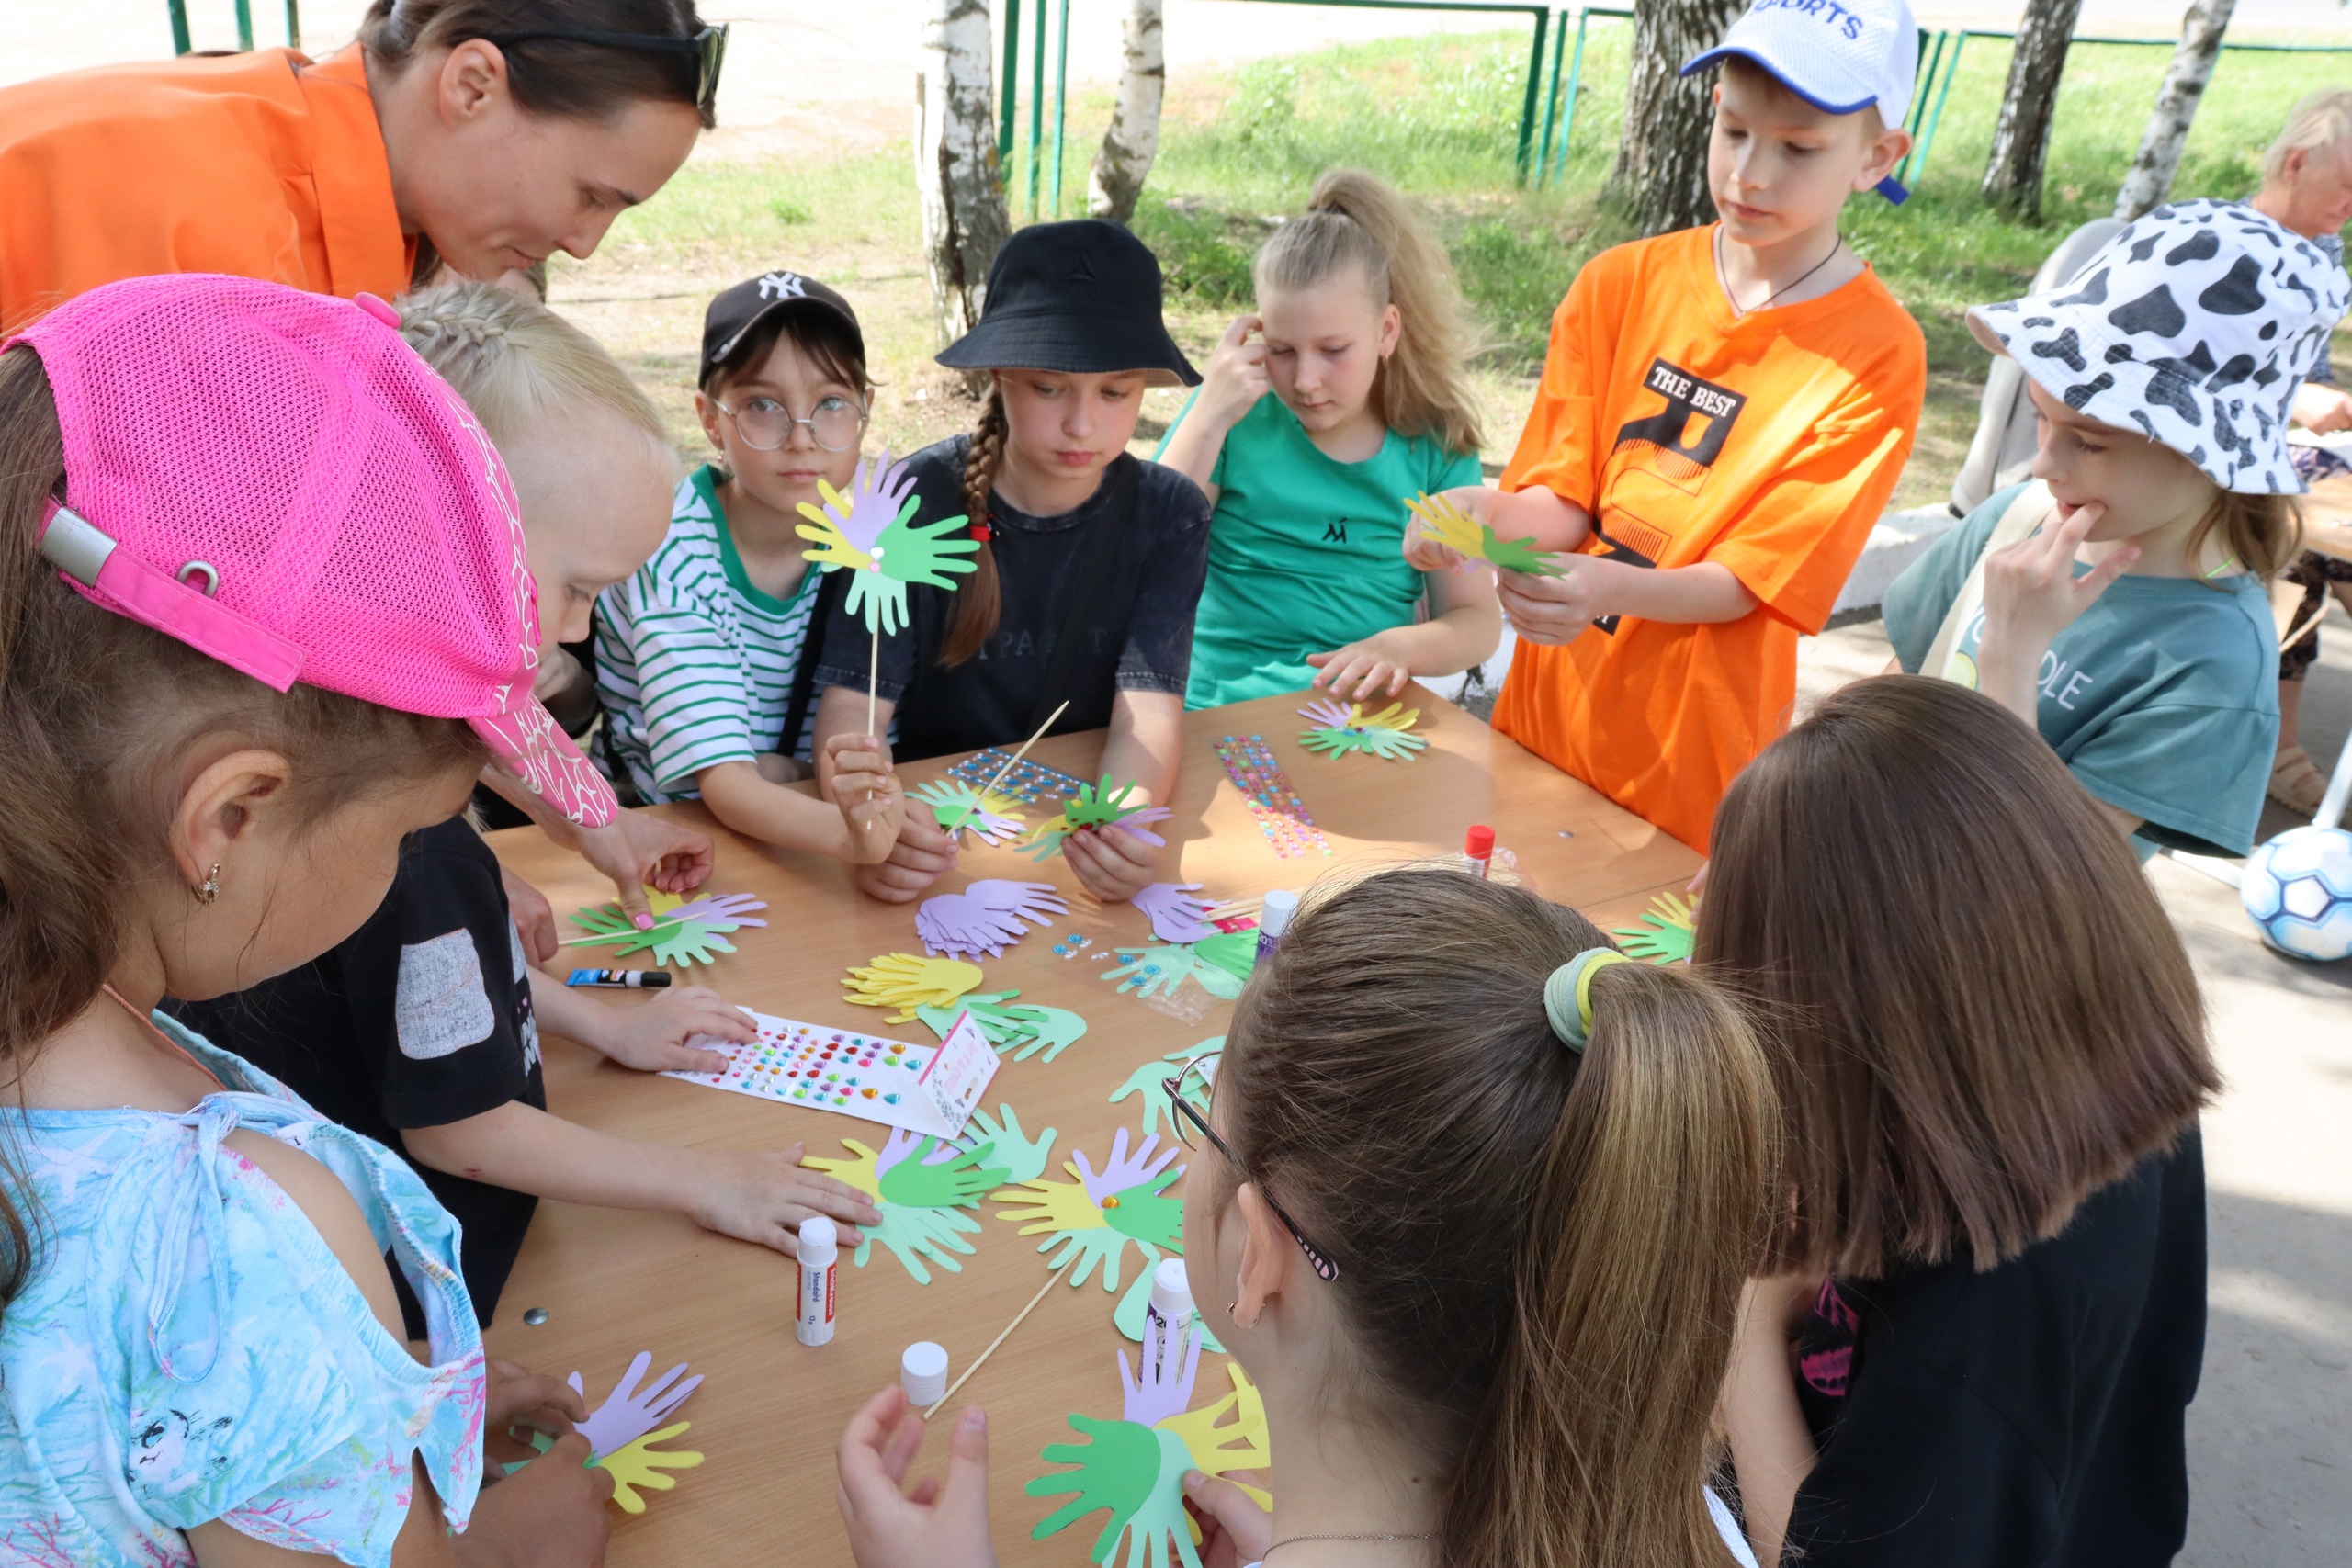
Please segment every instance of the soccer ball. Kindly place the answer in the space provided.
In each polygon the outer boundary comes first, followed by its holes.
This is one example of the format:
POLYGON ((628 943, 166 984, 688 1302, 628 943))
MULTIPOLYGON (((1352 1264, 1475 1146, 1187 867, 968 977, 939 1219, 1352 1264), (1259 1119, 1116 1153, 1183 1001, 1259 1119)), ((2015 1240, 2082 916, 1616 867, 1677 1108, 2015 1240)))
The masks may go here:
POLYGON ((2324 963, 2352 955, 2352 831, 2314 826, 2290 829, 2257 848, 2247 861, 2241 880, 2242 903, 2267 945, 2289 955, 2324 963))

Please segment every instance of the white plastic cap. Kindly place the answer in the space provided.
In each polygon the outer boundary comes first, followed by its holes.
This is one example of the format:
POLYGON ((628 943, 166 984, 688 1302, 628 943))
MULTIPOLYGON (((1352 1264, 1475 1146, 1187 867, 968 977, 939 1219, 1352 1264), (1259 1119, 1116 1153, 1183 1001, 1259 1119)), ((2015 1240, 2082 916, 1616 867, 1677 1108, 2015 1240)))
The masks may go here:
POLYGON ((1296 892, 1276 889, 1263 895, 1259 925, 1260 931, 1278 937, 1283 933, 1296 912, 1300 900, 1296 892))
POLYGON ((943 1398, 946 1389, 949 1358, 944 1348, 933 1342, 922 1341, 909 1346, 901 1355, 901 1387, 910 1404, 918 1410, 926 1409, 943 1398))
POLYGON ((803 1247, 831 1249, 837 1246, 837 1233, 834 1222, 825 1216, 813 1216, 800 1223, 797 1235, 799 1242, 803 1247))
POLYGON ((1149 1305, 1166 1323, 1176 1324, 1193 1311, 1194 1305, 1191 1293, 1184 1262, 1179 1258, 1168 1258, 1160 1262, 1154 1270, 1149 1294, 1149 1305))

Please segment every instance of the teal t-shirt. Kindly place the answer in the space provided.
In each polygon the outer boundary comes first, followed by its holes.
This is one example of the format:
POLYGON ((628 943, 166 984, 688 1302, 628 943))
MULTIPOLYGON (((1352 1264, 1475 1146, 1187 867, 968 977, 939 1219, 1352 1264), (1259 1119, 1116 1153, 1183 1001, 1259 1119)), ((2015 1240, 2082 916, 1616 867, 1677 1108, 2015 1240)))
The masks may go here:
MULTIPOLYGON (((2278 735, 2277 633, 2265 587, 2251 574, 2210 581, 2125 574, 2057 637, 2042 662, 2037 728, 2090 794, 2145 819, 2139 834, 2155 846, 2243 856, 2251 850, 2278 735)), ((1904 670, 1916 673, 2004 511, 2024 486, 1996 492, 1939 540, 1889 588, 1883 606, 1886 630, 1904 670)), ((1973 660, 1984 623, 1981 612, 1963 631, 1956 649, 1973 660)))
POLYGON ((1221 490, 1211 527, 1207 575, 1197 610, 1186 706, 1194 709, 1304 689, 1317 673, 1305 658, 1413 621, 1424 590, 1423 576, 1401 557, 1407 497, 1480 481, 1476 455, 1448 453, 1432 441, 1388 433, 1378 454, 1359 463, 1340 463, 1317 448, 1290 410, 1270 391, 1229 431, 1211 479, 1221 490))

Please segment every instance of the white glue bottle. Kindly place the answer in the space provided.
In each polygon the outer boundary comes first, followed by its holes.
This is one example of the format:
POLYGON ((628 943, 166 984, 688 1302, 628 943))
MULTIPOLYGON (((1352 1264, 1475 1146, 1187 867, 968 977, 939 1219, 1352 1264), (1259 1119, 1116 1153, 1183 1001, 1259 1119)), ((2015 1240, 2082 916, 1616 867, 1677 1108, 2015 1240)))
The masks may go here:
POLYGON ((1293 891, 1277 889, 1264 894, 1259 922, 1257 951, 1259 961, 1263 962, 1276 951, 1298 908, 1299 897, 1293 891))
POLYGON ((833 1221, 821 1215, 803 1220, 798 1230, 798 1278, 796 1337, 802 1345, 816 1346, 829 1344, 834 1335, 836 1304, 835 1293, 838 1255, 837 1234, 833 1221))
POLYGON ((1184 1263, 1181 1258, 1167 1258, 1155 1268, 1148 1300, 1143 1333, 1142 1359, 1155 1373, 1165 1367, 1164 1378, 1171 1378, 1181 1371, 1181 1366, 1170 1366, 1170 1358, 1182 1355, 1182 1333, 1194 1310, 1184 1263))
POLYGON ((911 1409, 920 1414, 939 1403, 945 1395, 949 1358, 944 1348, 934 1342, 922 1341, 909 1346, 901 1355, 901 1387, 911 1409))

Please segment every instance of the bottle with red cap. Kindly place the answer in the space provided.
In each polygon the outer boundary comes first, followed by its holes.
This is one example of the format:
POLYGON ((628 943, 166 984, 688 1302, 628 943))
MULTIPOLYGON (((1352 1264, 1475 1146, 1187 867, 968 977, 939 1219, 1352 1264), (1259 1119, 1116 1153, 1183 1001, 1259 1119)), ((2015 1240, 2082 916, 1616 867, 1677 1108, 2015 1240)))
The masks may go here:
POLYGON ((1488 877, 1496 837, 1493 828, 1484 825, 1473 825, 1467 829, 1463 853, 1464 868, 1472 874, 1483 878, 1488 877))

